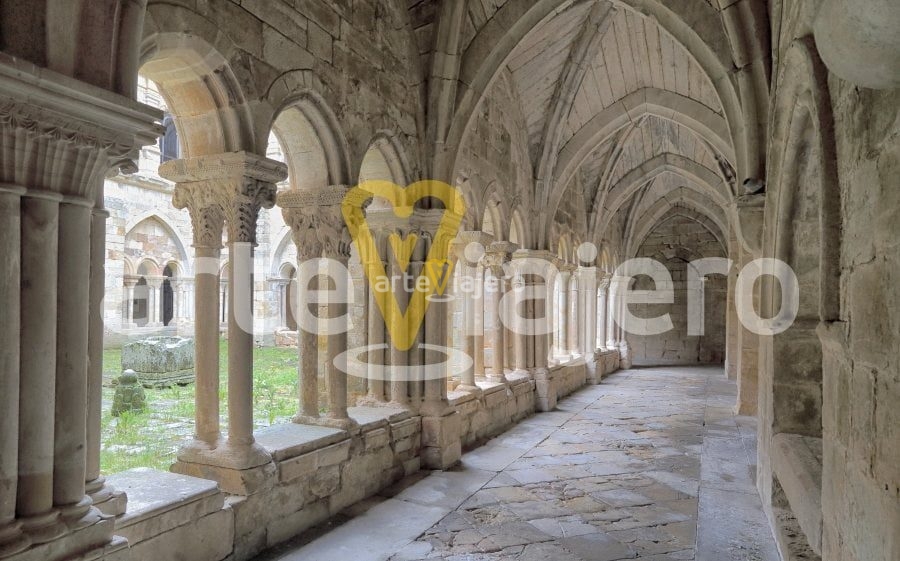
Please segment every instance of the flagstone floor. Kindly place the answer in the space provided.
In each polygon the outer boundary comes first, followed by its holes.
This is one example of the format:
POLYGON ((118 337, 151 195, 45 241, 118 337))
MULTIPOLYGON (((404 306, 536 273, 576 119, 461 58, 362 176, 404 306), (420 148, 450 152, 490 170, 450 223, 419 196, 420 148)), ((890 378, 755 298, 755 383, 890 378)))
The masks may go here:
POLYGON ((359 506, 314 536, 267 553, 258 561, 415 561, 423 559, 453 561, 609 561, 622 560, 778 561, 779 557, 755 489, 756 437, 755 419, 734 416, 735 386, 718 367, 667 367, 634 369, 613 374, 597 386, 585 388, 559 403, 557 411, 537 414, 465 456, 459 469, 433 473, 412 482, 408 481, 359 506))

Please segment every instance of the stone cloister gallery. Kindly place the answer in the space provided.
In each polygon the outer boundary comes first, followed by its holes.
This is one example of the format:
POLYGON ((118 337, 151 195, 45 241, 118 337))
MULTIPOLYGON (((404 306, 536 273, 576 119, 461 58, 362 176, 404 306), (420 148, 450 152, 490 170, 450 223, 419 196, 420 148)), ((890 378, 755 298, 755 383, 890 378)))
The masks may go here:
POLYGON ((886 0, 0 0, 0 557, 10 561, 481 560, 900 560, 900 4, 886 0), (104 468, 105 349, 157 334, 191 338, 194 352, 188 428, 167 471, 143 467, 112 473, 104 468), (253 419, 260 353, 276 346, 292 350, 293 416, 261 427, 253 419), (446 250, 452 278, 440 298, 391 284, 394 308, 384 305, 368 271, 425 279, 432 253, 446 250), (358 201, 359 185, 412 185, 425 180, 448 187, 449 198, 430 192, 403 208, 383 192, 358 201), (623 268, 635 259, 662 264, 663 280, 623 268), (346 265, 349 284, 306 264, 346 265), (796 285, 771 274, 784 263, 796 285), (665 314, 668 330, 646 329, 665 314), (325 331, 343 316, 352 327, 325 331), (725 258, 729 266, 697 271, 725 258))

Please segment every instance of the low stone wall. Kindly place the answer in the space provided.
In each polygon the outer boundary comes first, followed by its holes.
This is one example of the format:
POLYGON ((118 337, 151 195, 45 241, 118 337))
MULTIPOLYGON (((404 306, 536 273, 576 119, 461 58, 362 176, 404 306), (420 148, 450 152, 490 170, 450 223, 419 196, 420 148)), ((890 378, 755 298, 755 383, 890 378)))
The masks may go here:
POLYGON ((449 399, 450 405, 456 409, 460 416, 461 426, 460 437, 463 448, 472 448, 492 437, 499 435, 520 420, 535 412, 534 382, 525 376, 510 375, 508 384, 481 382, 477 382, 482 391, 478 394, 463 392, 450 392, 449 399))
MULTIPOLYGON (((127 513, 116 518, 116 535, 128 540, 128 549, 123 549, 120 537, 116 553, 102 558, 118 561, 157 561, 161 559, 182 559, 187 551, 191 561, 247 561, 262 551, 292 538, 420 469, 423 442, 422 417, 404 410, 387 407, 351 407, 349 413, 359 425, 350 431, 310 425, 287 424, 270 427, 256 432, 256 441, 270 453, 275 463, 242 472, 226 472, 210 466, 175 464, 172 473, 140 468, 109 477, 110 484, 128 494, 127 513)), ((456 414, 462 446, 470 449, 503 432, 536 410, 537 397, 536 382, 525 374, 511 374, 507 384, 479 382, 479 393, 450 392, 449 401, 456 414)), ((596 361, 579 361, 551 368, 550 385, 558 398, 570 393, 588 383, 588 365, 593 365, 602 376, 618 367, 618 353, 598 353, 596 361)))

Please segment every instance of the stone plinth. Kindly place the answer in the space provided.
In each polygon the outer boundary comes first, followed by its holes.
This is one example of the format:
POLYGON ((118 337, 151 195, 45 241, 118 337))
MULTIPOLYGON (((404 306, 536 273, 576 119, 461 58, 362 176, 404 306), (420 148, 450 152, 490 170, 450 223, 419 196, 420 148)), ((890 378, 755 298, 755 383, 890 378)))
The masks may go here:
POLYGON ((182 385, 194 382, 194 340, 185 338, 160 336, 152 337, 125 345, 122 350, 122 369, 135 371, 142 385, 146 387, 169 387, 177 384, 182 385))
POLYGON ((137 374, 132 370, 126 370, 118 380, 115 391, 111 414, 117 417, 126 412, 135 413, 142 413, 146 408, 146 398, 144 389, 140 383, 137 374))

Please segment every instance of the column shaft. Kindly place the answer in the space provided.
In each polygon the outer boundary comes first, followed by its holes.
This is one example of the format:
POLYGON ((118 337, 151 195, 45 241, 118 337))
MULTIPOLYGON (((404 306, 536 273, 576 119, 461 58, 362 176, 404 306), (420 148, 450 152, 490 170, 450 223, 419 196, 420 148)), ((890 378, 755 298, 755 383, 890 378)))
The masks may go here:
MULTIPOLYGON (((385 324, 376 300, 376 291, 373 282, 369 282, 367 289, 368 300, 367 307, 368 345, 383 345, 385 340, 385 324)), ((384 379, 383 375, 384 353, 383 349, 370 350, 367 357, 368 385, 368 397, 378 402, 384 401, 384 379)))
POLYGON ((107 212, 101 208, 95 208, 92 213, 91 226, 89 320, 87 400, 87 425, 85 490, 96 504, 110 497, 109 493, 103 491, 104 485, 100 467, 102 402, 102 370, 104 327, 104 311, 102 306, 105 289, 105 244, 107 212))
POLYGON ((608 288, 601 288, 598 293, 598 334, 597 339, 598 343, 598 347, 605 347, 607 343, 607 308, 608 288))
POLYGON ((579 347, 579 319, 578 282, 577 277, 573 275, 568 279, 569 299, 569 309, 567 310, 568 344, 566 350, 572 355, 577 354, 579 347))
MULTIPOLYGON (((54 414, 55 405, 57 326, 58 235, 59 201, 48 194, 44 197, 27 196, 22 198, 21 249, 21 329, 19 434, 17 514, 31 530, 45 529, 55 524, 58 514, 53 511, 54 414)), ((39 537, 38 542, 53 539, 53 532, 39 537)))
POLYGON ((504 293, 504 283, 502 275, 492 274, 493 284, 493 289, 488 295, 487 299, 489 306, 488 312, 492 320, 492 372, 490 379, 496 382, 506 382, 505 372, 504 374, 505 355, 504 348, 505 344, 504 337, 504 329, 500 312, 501 298, 504 293))
POLYGON ((571 340, 569 328, 571 323, 570 312, 570 307, 571 303, 568 290, 569 274, 564 271, 560 271, 558 280, 559 292, 557 300, 558 310, 555 311, 554 318, 558 318, 559 322, 558 328, 555 332, 557 339, 556 350, 556 354, 563 355, 569 353, 570 341, 571 340))
POLYGON ((253 430, 253 318, 252 311, 253 289, 252 285, 253 245, 248 242, 229 242, 229 294, 228 337, 228 413, 229 427, 228 436, 229 444, 233 446, 248 446, 254 443, 253 430))
POLYGON ((474 355, 473 375, 482 379, 485 375, 484 317, 485 309, 484 288, 484 269, 480 266, 471 268, 474 292, 472 295, 472 321, 471 326, 473 335, 474 355))
MULTIPOLYGON (((390 347, 391 379, 390 390, 392 403, 404 406, 408 405, 408 385, 404 373, 408 362, 409 352, 399 349, 392 343, 390 347)), ((409 301, 409 294, 406 290, 403 280, 403 273, 393 261, 391 267, 392 272, 391 285, 401 313, 406 309, 409 301)), ((391 316, 390 319, 393 331, 406 328, 401 317, 395 317, 391 316)))
POLYGON ((205 443, 211 447, 215 446, 220 437, 219 406, 219 313, 220 303, 219 288, 220 284, 219 269, 221 250, 216 247, 195 247, 195 293, 194 306, 195 330, 195 436, 198 441, 205 443))
POLYGON ((57 309, 56 392, 54 454, 54 503, 63 508, 64 517, 79 518, 87 512, 91 502, 85 501, 87 376, 90 276, 90 244, 86 244, 91 234, 91 208, 85 205, 64 203, 59 206, 59 224, 57 309))
MULTIPOLYGON (((347 374, 336 365, 335 358, 347 350, 348 335, 346 329, 341 329, 338 333, 328 336, 327 371, 329 380, 328 389, 329 408, 328 415, 330 419, 344 420, 349 419, 347 407, 347 374)), ((337 297, 328 301, 328 311, 330 319, 342 317, 347 313, 347 304, 348 294, 344 292, 330 291, 337 297)), ((345 268, 347 264, 347 258, 338 257, 338 259, 345 268)))
POLYGON ((21 217, 20 194, 25 191, 0 189, 0 253, 5 259, 4 267, 0 273, 0 306, 4 311, 4 319, 0 324, 0 341, 4 341, 0 353, 0 408, 4 417, 0 427, 0 556, 18 551, 28 545, 21 540, 19 526, 15 521, 17 493, 18 465, 20 358, 19 340, 20 336, 20 311, 21 217))

